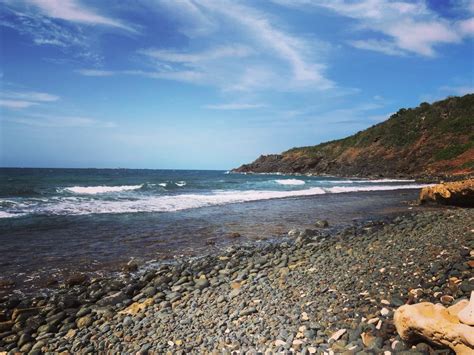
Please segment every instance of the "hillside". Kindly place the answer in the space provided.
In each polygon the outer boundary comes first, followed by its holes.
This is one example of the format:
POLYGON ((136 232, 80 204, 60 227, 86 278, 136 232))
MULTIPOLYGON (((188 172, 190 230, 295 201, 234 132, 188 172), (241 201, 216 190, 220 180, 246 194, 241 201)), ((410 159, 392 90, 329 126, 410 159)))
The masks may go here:
POLYGON ((233 170, 233 172, 247 172, 258 173, 281 172, 279 173, 369 177, 414 177, 419 178, 464 176, 474 174, 474 94, 469 94, 462 97, 450 97, 432 104, 424 103, 414 109, 401 109, 387 120, 346 138, 323 143, 318 145, 291 149, 281 154, 263 155, 253 162, 233 170))

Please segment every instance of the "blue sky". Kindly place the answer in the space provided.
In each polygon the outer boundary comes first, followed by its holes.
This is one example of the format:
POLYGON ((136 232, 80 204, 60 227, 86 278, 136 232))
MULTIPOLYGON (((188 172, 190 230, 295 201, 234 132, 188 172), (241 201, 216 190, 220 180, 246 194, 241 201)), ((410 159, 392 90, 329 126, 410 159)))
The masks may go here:
POLYGON ((228 169, 252 160, 262 153, 277 153, 295 146, 311 145, 349 135, 383 120, 400 108, 474 91, 473 76, 474 1, 302 0, 229 1, 225 0, 139 0, 133 1, 41 0, 0 0, 0 141, 0 165, 42 167, 100 167, 228 169))

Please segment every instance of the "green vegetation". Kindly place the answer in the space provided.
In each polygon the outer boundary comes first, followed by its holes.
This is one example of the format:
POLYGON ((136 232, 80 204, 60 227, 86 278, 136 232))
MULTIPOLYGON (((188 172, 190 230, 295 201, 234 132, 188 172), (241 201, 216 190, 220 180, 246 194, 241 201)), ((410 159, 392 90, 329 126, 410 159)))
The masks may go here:
POLYGON ((462 97, 450 97, 444 100, 429 104, 425 102, 421 103, 419 107, 412 109, 401 109, 390 117, 387 121, 380 123, 346 138, 323 143, 315 146, 295 148, 289 150, 283 154, 303 154, 309 157, 316 157, 325 154, 336 155, 347 148, 364 148, 376 144, 389 149, 402 149, 414 144, 422 138, 431 141, 446 141, 447 146, 441 145, 441 149, 434 155, 436 160, 452 159, 472 147, 472 139, 466 144, 465 136, 474 136, 474 94, 469 94, 462 97))
POLYGON ((449 146, 437 152, 434 157, 436 161, 443 160, 448 160, 456 157, 463 153, 469 149, 474 146, 473 143, 468 143, 466 144, 449 146))

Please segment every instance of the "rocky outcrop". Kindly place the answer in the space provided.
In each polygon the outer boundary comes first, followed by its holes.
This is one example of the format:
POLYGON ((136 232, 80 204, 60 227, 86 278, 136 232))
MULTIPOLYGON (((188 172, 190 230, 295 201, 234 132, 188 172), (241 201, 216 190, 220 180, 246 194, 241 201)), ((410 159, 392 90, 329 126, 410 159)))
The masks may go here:
POLYGON ((460 97, 452 97, 432 104, 424 103, 413 109, 401 109, 385 121, 346 138, 311 146, 291 149, 280 154, 262 155, 252 163, 243 165, 232 171, 243 173, 275 173, 370 177, 403 177, 432 178, 469 177, 474 174, 474 93, 460 97))
POLYGON ((468 306, 468 300, 463 300, 448 308, 443 307, 441 304, 435 304, 424 302, 412 305, 406 305, 397 309, 394 316, 395 324, 397 331, 402 339, 410 343, 423 339, 440 346, 447 346, 456 352, 457 355, 470 355, 474 354, 474 326, 461 323, 458 317, 459 313, 468 306))
POLYGON ((456 182, 444 183, 425 187, 421 190, 419 200, 421 204, 434 202, 449 205, 468 207, 474 207, 474 179, 465 180, 456 182))

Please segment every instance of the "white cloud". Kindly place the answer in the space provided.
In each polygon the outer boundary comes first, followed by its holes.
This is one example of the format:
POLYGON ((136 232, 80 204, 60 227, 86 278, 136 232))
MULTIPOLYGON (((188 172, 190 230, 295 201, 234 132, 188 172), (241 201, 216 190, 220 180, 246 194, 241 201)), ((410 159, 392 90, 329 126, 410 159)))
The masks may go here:
POLYGON ((414 54, 431 57, 436 55, 436 47, 441 44, 452 43, 459 43, 465 35, 472 32, 472 24, 470 20, 462 21, 456 26, 455 22, 444 19, 430 9, 423 0, 419 0, 410 2, 404 1, 376 0, 364 0, 355 2, 346 0, 274 0, 275 2, 287 6, 299 7, 303 9, 322 8, 335 12, 340 15, 358 20, 360 32, 366 30, 378 33, 386 38, 368 38, 348 42, 356 48, 378 51, 389 55, 414 54))
MULTIPOLYGON (((322 44, 313 38, 311 42, 289 33, 282 25, 277 23, 275 18, 271 18, 265 13, 233 1, 184 0, 180 1, 160 0, 157 5, 151 5, 152 10, 166 11, 168 16, 177 20, 179 30, 191 39, 187 47, 178 49, 148 48, 137 52, 147 60, 151 70, 127 70, 117 71, 112 74, 140 75, 160 79, 175 80, 216 87, 224 91, 251 91, 272 89, 287 91, 309 88, 327 90, 336 85, 324 76, 325 66, 321 57, 322 49, 317 47, 322 44), (225 43, 222 38, 221 33, 227 33, 225 43), (207 43, 204 49, 202 43, 207 43)), ((112 75, 108 71, 104 72, 86 69, 79 72, 84 75, 105 76, 112 75)))
POLYGON ((221 46, 208 50, 200 52, 194 52, 188 53, 169 50, 146 49, 138 51, 140 53, 161 61, 176 63, 190 64, 231 57, 247 57, 254 51, 250 48, 242 45, 228 45, 226 46, 221 46))
POLYGON ((48 93, 38 92, 27 92, 8 91, 4 91, 0 93, 0 96, 13 99, 22 99, 31 101, 44 102, 53 102, 59 100, 59 96, 53 95, 48 93))
POLYGON ((458 96, 462 96, 467 94, 474 93, 474 86, 462 85, 460 86, 444 86, 440 88, 440 90, 450 94, 453 94, 458 96))
POLYGON ((37 104, 38 103, 28 101, 20 100, 19 100, 0 99, 0 107, 4 107, 10 109, 20 109, 27 108, 33 105, 37 104))
POLYGON ((99 77, 111 76, 116 74, 116 72, 107 70, 86 69, 81 69, 76 71, 82 75, 86 76, 99 77))
POLYGON ((464 20, 462 20, 457 23, 458 31, 464 35, 467 36, 473 36, 474 34, 474 17, 464 20))
POLYGON ((73 127, 82 128, 113 128, 117 126, 114 122, 106 121, 101 121, 87 117, 69 116, 61 116, 39 115, 30 115, 26 117, 13 117, 5 118, 4 120, 9 122, 31 126, 39 127, 52 128, 75 128, 73 127))
POLYGON ((399 49, 394 43, 388 41, 380 40, 374 40, 368 39, 370 40, 360 40, 348 41, 349 44, 356 48, 370 50, 379 52, 390 55, 402 55, 400 56, 407 54, 403 50, 399 49))
POLYGON ((68 21, 92 25, 102 25, 115 27, 131 31, 136 31, 117 20, 101 15, 90 9, 82 5, 76 0, 28 0, 28 2, 38 7, 46 16, 60 19, 68 21))
POLYGON ((219 104, 207 105, 203 106, 203 108, 215 110, 244 110, 255 109, 265 107, 265 105, 261 104, 236 103, 229 103, 225 104, 219 104))
POLYGON ((59 100, 58 96, 46 93, 40 92, 32 92, 6 91, 2 91, 0 94, 0 106, 9 109, 22 109, 37 105, 41 103, 52 102, 59 100))

